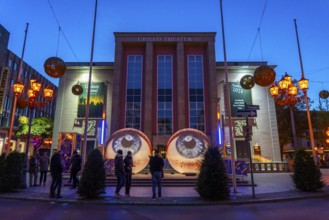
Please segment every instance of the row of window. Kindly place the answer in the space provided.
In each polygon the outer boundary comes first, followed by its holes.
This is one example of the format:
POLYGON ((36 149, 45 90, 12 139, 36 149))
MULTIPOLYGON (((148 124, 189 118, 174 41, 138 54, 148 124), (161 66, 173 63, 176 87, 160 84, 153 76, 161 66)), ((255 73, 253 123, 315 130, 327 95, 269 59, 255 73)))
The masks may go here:
MULTIPOLYGON (((157 134, 172 134, 173 105, 173 56, 169 55, 158 55, 157 60, 157 134)), ((205 132, 205 117, 204 94, 203 71, 203 59, 202 55, 189 55, 187 65, 188 74, 189 100, 190 127, 205 132)), ((141 129, 141 110, 142 72, 143 56, 139 55, 129 55, 127 58, 127 71, 126 94, 126 99, 125 126, 132 128, 141 129)))

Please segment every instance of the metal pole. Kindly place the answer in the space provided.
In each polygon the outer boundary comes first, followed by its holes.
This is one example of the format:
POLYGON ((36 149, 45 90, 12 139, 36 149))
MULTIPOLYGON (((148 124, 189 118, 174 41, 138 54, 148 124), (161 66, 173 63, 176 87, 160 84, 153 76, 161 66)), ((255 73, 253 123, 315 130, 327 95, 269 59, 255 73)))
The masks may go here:
POLYGON ((294 149, 296 149, 297 145, 297 140, 296 133, 295 122, 294 117, 293 106, 289 105, 291 106, 289 106, 290 110, 291 123, 292 127, 293 141, 294 149))
POLYGON ((94 19, 93 26, 92 41, 91 50, 90 63, 90 67, 88 84, 86 106, 85 119, 84 138, 83 147, 83 151, 82 164, 84 165, 86 161, 87 136, 88 128, 89 107, 89 106, 91 85, 92 77, 93 58, 94 50, 94 42, 96 25, 97 9, 98 0, 95 1, 94 19))
MULTIPOLYGON (((15 93, 14 98, 11 113, 11 117, 8 136, 6 147, 6 156, 8 156, 9 152, 11 139, 15 116, 16 108, 17 96, 15 93)), ((20 61, 18 73, 17 77, 17 81, 20 81, 20 77, 22 69, 24 56, 25 50, 26 41, 28 30, 29 23, 26 23, 26 26, 24 40, 23 46, 22 53, 20 61)))
MULTIPOLYGON (((249 149, 249 157, 250 163, 249 161, 250 169, 251 178, 252 190, 252 194, 254 199, 255 197, 255 189, 254 184, 253 167, 252 154, 251 150, 250 141, 250 132, 248 116, 244 119, 246 119, 246 131, 247 129, 249 130, 248 134, 246 134, 245 140, 247 144, 247 148, 249 149)), ((246 101, 245 103, 245 110, 246 108, 246 101)))
POLYGON ((222 0, 220 0, 221 21, 222 33, 223 44, 224 60, 225 73, 226 91, 226 96, 228 112, 229 120, 229 131, 231 150, 231 158, 232 176, 232 180, 234 192, 236 193, 237 191, 236 175, 235 168, 235 146, 233 138, 232 129, 233 129, 232 122, 231 110, 230 99, 230 87, 228 79, 228 70, 226 52, 225 34, 224 27, 223 13, 222 6, 222 0))
POLYGON ((32 110, 29 106, 28 108, 28 114, 29 124, 28 131, 27 142, 25 150, 24 162, 23 175, 22 181, 21 188, 24 189, 28 188, 27 185, 26 179, 28 166, 29 162, 28 157, 29 150, 30 138, 32 122, 32 118, 31 113, 32 110))
MULTIPOLYGON (((304 92, 305 96, 306 108, 308 121, 310 137, 311 145, 312 149, 312 153, 315 164, 317 164, 317 158, 316 160, 317 155, 315 150, 314 137, 313 131, 312 124, 309 107, 307 91, 305 90, 304 92)), ((304 78, 304 71, 301 52, 300 46, 298 33, 296 19, 294 19, 295 28, 297 41, 298 47, 299 57, 301 70, 302 74, 302 78, 304 78)))

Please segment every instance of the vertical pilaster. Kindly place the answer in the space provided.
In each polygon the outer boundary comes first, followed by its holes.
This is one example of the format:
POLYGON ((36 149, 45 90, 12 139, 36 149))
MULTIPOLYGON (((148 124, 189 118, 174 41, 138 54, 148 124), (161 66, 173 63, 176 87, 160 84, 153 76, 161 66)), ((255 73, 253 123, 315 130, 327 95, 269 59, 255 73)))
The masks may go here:
POLYGON ((216 145, 217 144, 217 105, 218 101, 217 92, 217 82, 216 71, 215 50, 215 46, 214 42, 208 42, 207 48, 208 58, 207 68, 209 72, 208 74, 208 78, 209 82, 208 83, 209 86, 205 86, 205 90, 209 95, 210 99, 207 100, 210 102, 207 107, 210 108, 206 111, 208 112, 207 127, 207 133, 211 133, 211 143, 216 145))
POLYGON ((182 42, 177 42, 177 72, 176 80, 175 84, 177 89, 176 104, 177 102, 176 106, 174 106, 177 110, 176 120, 173 121, 177 121, 177 125, 174 127, 178 130, 173 131, 175 132, 181 129, 186 128, 186 112, 188 108, 187 109, 186 102, 186 90, 185 85, 186 87, 185 76, 185 68, 184 47, 184 43, 182 42))
POLYGON ((155 109, 156 109, 154 105, 152 105, 153 95, 153 87, 155 83, 153 81, 153 50, 154 52, 153 46, 153 42, 148 42, 146 43, 145 68, 145 75, 144 73, 145 78, 143 87, 145 96, 144 99, 144 109, 143 113, 144 115, 143 119, 144 119, 143 123, 144 127, 144 133, 147 135, 151 142, 152 142, 152 135, 153 137, 152 131, 153 123, 155 123, 152 119, 152 114, 155 109))
POLYGON ((122 93, 120 93, 122 82, 123 77, 122 68, 123 57, 122 50, 123 52, 123 47, 121 42, 116 42, 115 51, 114 73, 113 80, 112 97, 116 97, 112 99, 112 101, 111 130, 111 134, 120 129, 122 125, 120 125, 120 124, 122 120, 121 120, 124 116, 124 110, 123 110, 119 108, 123 105, 120 104, 125 100, 123 96, 122 98, 122 93))

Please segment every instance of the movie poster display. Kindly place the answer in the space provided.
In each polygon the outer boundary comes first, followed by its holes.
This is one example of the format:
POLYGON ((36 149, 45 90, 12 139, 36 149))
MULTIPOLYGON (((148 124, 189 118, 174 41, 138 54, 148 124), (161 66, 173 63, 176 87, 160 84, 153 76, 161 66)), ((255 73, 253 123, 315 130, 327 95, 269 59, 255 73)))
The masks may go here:
MULTIPOLYGON (((91 84, 90 94, 89 109, 89 118, 102 118, 105 96, 106 91, 104 83, 95 83, 95 82, 91 84)), ((84 118, 85 116, 87 95, 88 87, 88 83, 80 83, 83 88, 83 93, 79 96, 78 109, 77 117, 80 118, 84 118)))
POLYGON ((237 117, 237 110, 243 110, 245 107, 245 102, 248 104, 252 104, 252 99, 251 90, 246 90, 242 88, 238 82, 230 82, 230 93, 231 109, 232 117, 237 117))

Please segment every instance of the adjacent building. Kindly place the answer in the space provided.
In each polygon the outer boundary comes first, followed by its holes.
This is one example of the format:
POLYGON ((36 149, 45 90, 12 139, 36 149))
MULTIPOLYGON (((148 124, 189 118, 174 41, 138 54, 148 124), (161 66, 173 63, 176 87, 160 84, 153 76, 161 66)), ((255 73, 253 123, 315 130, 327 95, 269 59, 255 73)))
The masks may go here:
MULTIPOLYGON (((14 82, 17 80, 21 58, 8 49, 9 33, 1 24, 0 26, 0 101, 0 152, 3 152, 5 149, 4 145, 8 136, 10 121, 12 114, 15 114, 13 131, 18 130, 18 118, 21 116, 27 116, 28 114, 29 108, 21 109, 17 107, 15 112, 12 111, 12 107, 14 99, 13 86, 14 82)), ((24 84, 26 89, 30 87, 30 79, 38 80, 43 86, 51 86, 54 90, 54 98, 48 102, 48 103, 45 107, 30 109, 31 113, 31 119, 44 116, 47 117, 54 117, 55 111, 56 96, 57 92, 57 87, 50 81, 32 67, 23 61, 21 70, 20 81, 24 84)), ((13 151, 25 152, 26 144, 26 140, 21 140, 17 139, 14 131, 10 145, 10 150, 13 151)), ((36 101, 40 102, 44 102, 44 99, 41 94, 36 101)), ((25 94, 20 98, 28 98, 25 94)), ((33 147, 29 148, 33 153, 33 147)))

